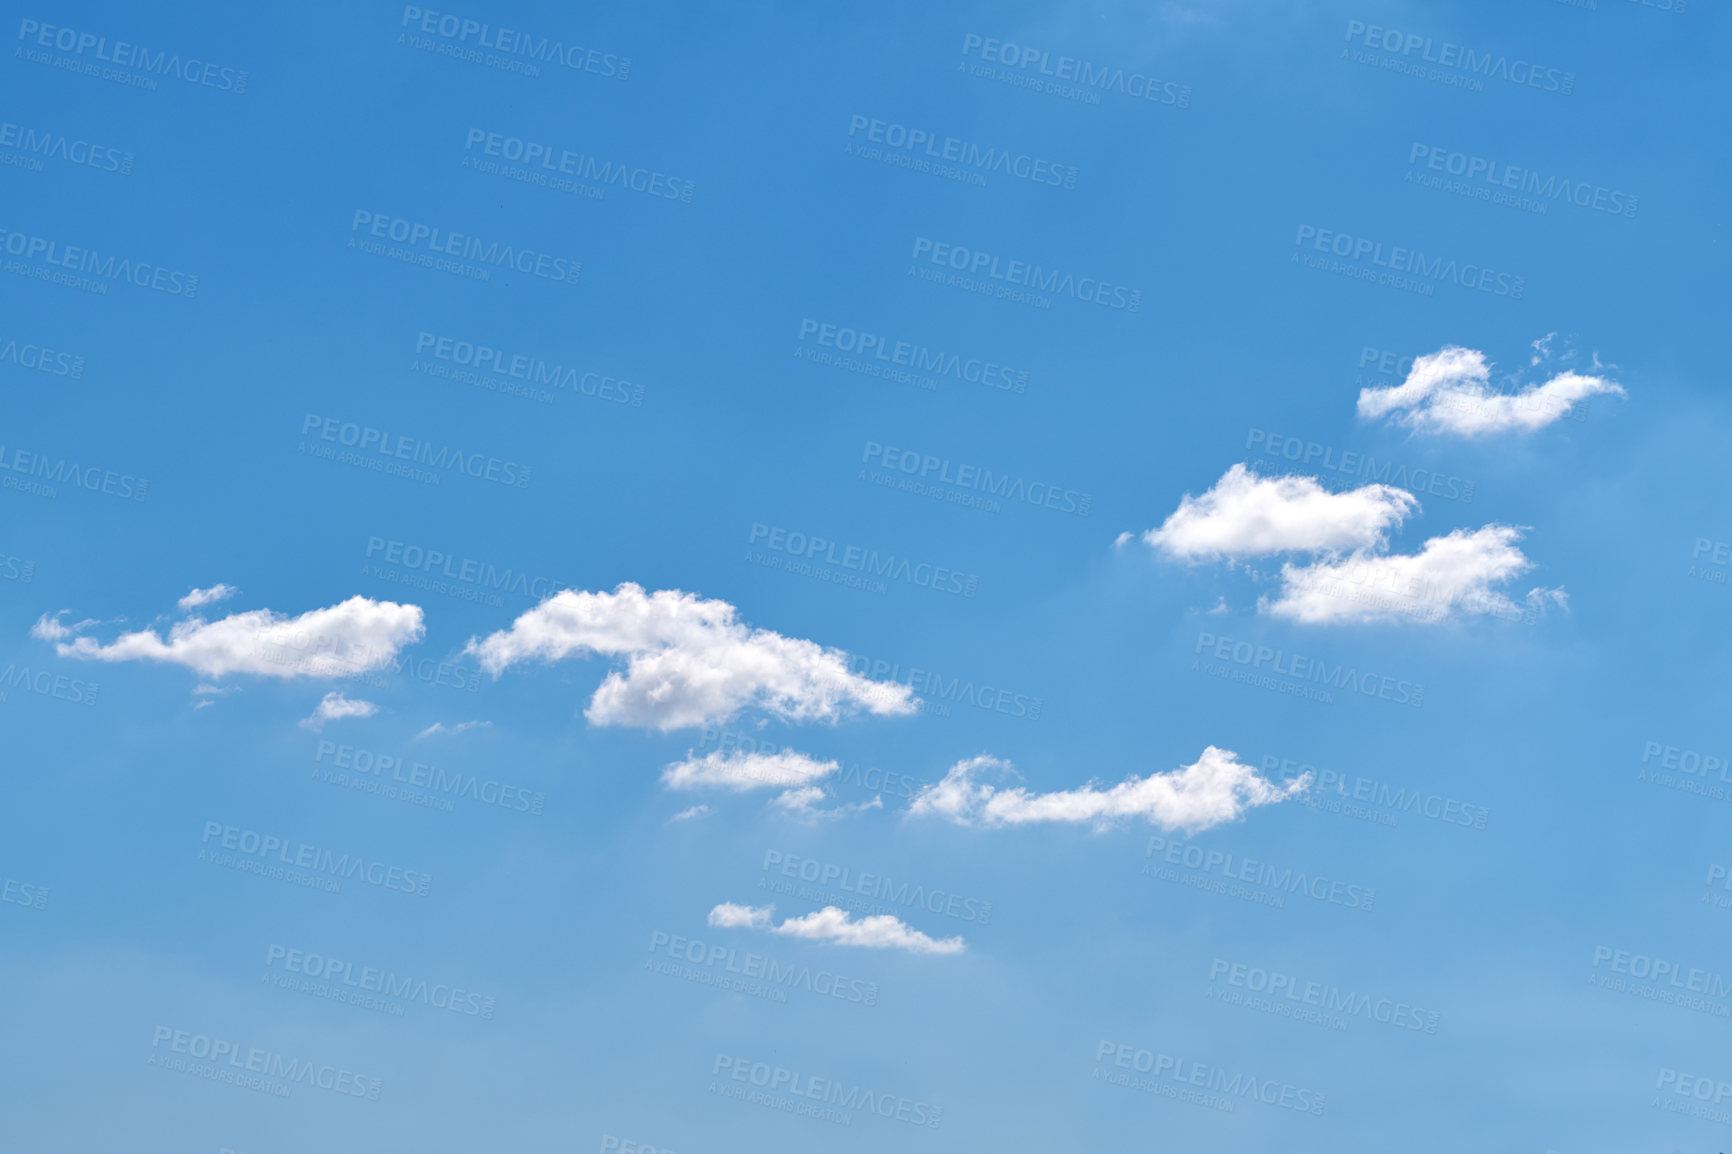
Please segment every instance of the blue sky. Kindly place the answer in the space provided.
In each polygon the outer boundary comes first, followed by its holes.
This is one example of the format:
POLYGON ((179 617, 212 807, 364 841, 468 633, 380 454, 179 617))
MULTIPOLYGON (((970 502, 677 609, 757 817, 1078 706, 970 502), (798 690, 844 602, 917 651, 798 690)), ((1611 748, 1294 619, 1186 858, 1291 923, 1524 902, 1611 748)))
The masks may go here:
POLYGON ((1708 4, 1525 0, 1518 5, 1181 5, 569 9, 548 5, 143 11, 94 3, 14 12, 0 117, 1 226, 0 695, 11 770, 0 829, 8 1148, 37 1151, 659 1150, 1234 1148, 1591 1151, 1719 1151, 1732 1116, 1724 799, 1732 796, 1724 643, 1732 535, 1720 477, 1728 406, 1715 359, 1727 156, 1714 125, 1728 26, 1708 4))

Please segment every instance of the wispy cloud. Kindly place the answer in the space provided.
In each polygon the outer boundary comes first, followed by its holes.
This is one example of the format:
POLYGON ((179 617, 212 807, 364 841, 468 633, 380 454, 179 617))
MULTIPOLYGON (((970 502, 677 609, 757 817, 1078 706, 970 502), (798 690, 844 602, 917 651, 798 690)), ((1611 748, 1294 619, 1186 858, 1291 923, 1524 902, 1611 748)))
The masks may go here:
POLYGON ((837 761, 820 761, 791 749, 768 754, 744 751, 714 751, 701 757, 691 754, 683 761, 669 765, 662 772, 661 779, 666 788, 678 790, 715 788, 738 792, 762 788, 782 788, 804 786, 836 773, 841 767, 837 761))
POLYGON ((218 602, 233 597, 237 591, 235 587, 220 583, 206 589, 195 588, 176 602, 181 610, 188 611, 209 603, 218 602))
POLYGON ((492 728, 492 721, 471 720, 447 727, 440 722, 436 722, 432 725, 418 732, 415 736, 419 739, 442 735, 456 735, 476 728, 492 728))

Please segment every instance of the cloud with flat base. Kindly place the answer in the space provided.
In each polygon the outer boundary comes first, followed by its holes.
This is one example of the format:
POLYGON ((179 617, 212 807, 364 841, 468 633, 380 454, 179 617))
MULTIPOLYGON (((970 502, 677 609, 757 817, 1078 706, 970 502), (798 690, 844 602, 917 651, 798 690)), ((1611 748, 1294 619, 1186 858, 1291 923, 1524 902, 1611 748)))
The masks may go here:
POLYGON ((1312 784, 1309 773, 1281 784, 1268 780, 1254 767, 1239 760, 1235 753, 1210 745, 1193 764, 1139 778, 1134 776, 1107 788, 1092 780, 1074 789, 1038 793, 1021 786, 1000 786, 987 779, 1014 776, 1012 764, 985 754, 955 763, 940 782, 923 787, 914 797, 908 811, 911 817, 936 816, 960 825, 994 828, 1042 823, 1088 825, 1103 828, 1125 820, 1139 819, 1167 830, 1181 830, 1191 834, 1240 819, 1249 809, 1285 801, 1302 793, 1312 784))
MULTIPOLYGON (((1490 388, 1491 366, 1483 352, 1460 346, 1447 346, 1437 352, 1416 358, 1408 375, 1400 385, 1362 389, 1357 402, 1358 415, 1366 420, 1388 419, 1419 434, 1470 438, 1509 433, 1530 434, 1563 419, 1577 403, 1597 395, 1626 396, 1624 388, 1602 376, 1565 371, 1542 383, 1507 393, 1490 388)), ((1534 365, 1549 356, 1549 337, 1535 343, 1534 365)))
POLYGON ((1291 552, 1339 551, 1378 545, 1418 507, 1418 500, 1408 491, 1377 483, 1342 493, 1331 492, 1311 477, 1261 477, 1242 464, 1235 464, 1202 496, 1183 495, 1178 507, 1159 528, 1144 531, 1140 539, 1167 558, 1189 562, 1231 560, 1291 552))
POLYGON ((583 713, 592 724, 634 726, 664 731, 726 721, 750 707, 788 721, 833 723, 856 712, 895 717, 915 712, 918 700, 907 686, 870 680, 850 672, 845 652, 742 623, 733 605, 678 590, 647 591, 628 581, 610 593, 564 590, 518 617, 510 628, 472 641, 467 648, 495 678, 515 664, 599 655, 624 659, 626 668, 608 672, 583 713))
POLYGON ((954 955, 965 951, 965 941, 960 936, 936 940, 891 915, 876 915, 854 920, 848 912, 832 905, 801 917, 786 919, 779 926, 773 921, 774 906, 753 907, 725 902, 711 909, 707 920, 710 927, 755 930, 813 941, 873 949, 891 949, 926 955, 954 955))
MULTIPOLYGON (((1261 601, 1259 606, 1271 615, 1306 624, 1365 623, 1404 621, 1433 624, 1458 616, 1475 613, 1520 619, 1523 608, 1496 588, 1534 567, 1517 545, 1523 533, 1519 527, 1493 524, 1474 530, 1459 530, 1426 541, 1419 553, 1410 555, 1357 553, 1342 559, 1282 567, 1282 589, 1277 597, 1261 601)), ((1556 594, 1555 604, 1564 605, 1561 590, 1534 590, 1535 595, 1556 594)))
POLYGON ((299 723, 302 727, 321 733, 326 724, 332 721, 349 718, 368 718, 377 714, 378 708, 374 703, 359 699, 349 699, 340 691, 333 691, 326 694, 310 716, 299 723))
POLYGON ((211 680, 239 674, 278 678, 340 679, 390 666, 403 648, 425 634, 421 607, 354 596, 335 605, 290 617, 265 609, 236 613, 210 622, 196 615, 170 625, 166 637, 152 628, 122 634, 107 645, 88 635, 75 635, 46 614, 32 629, 33 636, 54 642, 57 655, 69 659, 115 663, 133 661, 181 665, 211 680))
POLYGON ((1379 483, 1335 494, 1310 477, 1261 478, 1237 463, 1201 498, 1187 494, 1161 527, 1143 534, 1143 540, 1165 558, 1193 562, 1208 560, 1236 562, 1272 554, 1303 555, 1309 559, 1282 563, 1279 594, 1258 599, 1259 611, 1306 625, 1403 622, 1435 625, 1477 613, 1520 619, 1524 610, 1498 587, 1534 567, 1517 545, 1523 534, 1521 527, 1492 523, 1475 530, 1461 529, 1425 541, 1417 554, 1389 553, 1389 535, 1421 506, 1411 492, 1379 483))

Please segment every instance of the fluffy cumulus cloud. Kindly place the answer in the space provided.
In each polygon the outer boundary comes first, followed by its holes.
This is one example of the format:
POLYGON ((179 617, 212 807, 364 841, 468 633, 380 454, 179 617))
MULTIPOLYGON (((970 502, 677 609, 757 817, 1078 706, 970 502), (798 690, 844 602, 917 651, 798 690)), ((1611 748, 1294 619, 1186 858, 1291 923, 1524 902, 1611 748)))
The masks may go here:
POLYGON ((708 915, 708 924, 714 927, 758 930, 786 936, 866 948, 897 949, 912 953, 945 955, 961 953, 965 947, 964 938, 935 939, 911 927, 892 915, 875 915, 853 920, 848 912, 836 907, 827 907, 801 917, 786 919, 778 926, 773 921, 774 906, 753 907, 724 902, 713 908, 708 915))
POLYGON ((1105 825, 1136 817, 1166 829, 1193 833, 1239 819, 1248 809, 1287 800, 1310 787, 1309 773, 1280 785, 1270 781, 1231 752, 1209 745, 1194 764, 1141 778, 1133 777, 1105 789, 1093 781, 1074 789, 1039 794, 1021 786, 1003 787, 985 779, 1010 776, 1010 764, 987 755, 957 762, 940 782, 921 788, 911 803, 909 814, 943 817, 958 824, 997 827, 1042 823, 1105 825))
POLYGON ((234 673, 283 678, 336 679, 389 666, 403 647, 420 639, 425 631, 420 607, 354 596, 336 605, 290 617, 265 609, 242 612, 209 622, 195 615, 171 625, 165 637, 152 628, 123 634, 106 646, 90 636, 57 636, 53 621, 45 616, 31 632, 54 643, 61 657, 107 662, 146 661, 180 664, 214 680, 234 673))
POLYGON ((913 713, 918 702, 908 687, 890 682, 875 682, 851 672, 844 652, 741 623, 733 605, 673 589, 649 593, 634 583, 624 583, 611 593, 564 590, 519 617, 510 628, 470 642, 468 649, 495 678, 514 664, 596 654, 626 659, 625 669, 610 671, 592 697, 584 715, 594 724, 640 726, 664 731, 726 720, 750 706, 790 721, 834 721, 856 711, 888 716, 913 713))
POLYGON ((358 699, 347 699, 341 691, 333 691, 326 694, 310 716, 300 722, 300 726, 320 732, 328 722, 348 718, 365 718, 373 716, 379 711, 374 703, 358 699))
MULTIPOLYGON (((1411 492, 1378 483, 1334 494, 1309 477, 1262 478, 1236 464, 1201 498, 1187 495, 1162 527, 1144 534, 1144 540, 1168 557, 1186 560, 1237 559, 1270 554, 1303 554, 1307 560, 1282 564, 1279 594, 1259 599, 1260 611, 1305 624, 1402 621, 1435 624, 1473 613, 1520 619, 1524 610, 1496 587, 1533 567, 1517 545, 1521 529, 1494 524, 1431 538, 1414 554, 1387 553, 1389 534, 1420 506, 1411 492)), ((1543 589, 1529 598, 1529 608, 1560 601, 1543 589)))
POLYGON ((190 611, 203 605, 229 599, 238 591, 232 586, 220 583, 214 586, 204 589, 195 588, 176 602, 181 610, 190 611))
MULTIPOLYGON (((1421 433, 1471 437, 1512 432, 1530 433, 1562 419, 1576 403, 1599 394, 1626 395, 1620 386, 1602 377, 1566 371, 1539 385, 1529 385, 1516 392, 1499 392, 1490 387, 1491 367, 1482 351, 1449 345, 1438 352, 1417 358, 1401 385, 1361 390, 1357 411, 1363 419, 1388 419, 1421 433)), ((1544 342, 1536 342, 1536 348, 1543 350, 1544 342)))
MULTIPOLYGON (((1401 621, 1436 623, 1458 616, 1477 613, 1520 618, 1523 609, 1495 587, 1531 569, 1533 565, 1517 546, 1522 531, 1514 526, 1491 524, 1476 530, 1459 530, 1428 540, 1416 555, 1357 555, 1300 566, 1284 565, 1280 595, 1262 606, 1273 615, 1308 624, 1401 621)), ((1562 591, 1534 590, 1563 606, 1562 591)))
POLYGON ((1419 505, 1414 495, 1402 489, 1376 483, 1342 493, 1331 492, 1309 477, 1260 477, 1242 464, 1235 464, 1202 496, 1184 495, 1178 507, 1159 528, 1146 531, 1141 539, 1168 557, 1189 561, 1243 558, 1286 552, 1340 551, 1377 545, 1419 505))
POLYGON ((667 788, 681 790, 716 788, 739 792, 762 788, 780 788, 805 787, 840 770, 837 761, 820 761, 792 750, 783 750, 772 754, 738 751, 716 751, 701 757, 693 755, 664 769, 661 780, 667 788))

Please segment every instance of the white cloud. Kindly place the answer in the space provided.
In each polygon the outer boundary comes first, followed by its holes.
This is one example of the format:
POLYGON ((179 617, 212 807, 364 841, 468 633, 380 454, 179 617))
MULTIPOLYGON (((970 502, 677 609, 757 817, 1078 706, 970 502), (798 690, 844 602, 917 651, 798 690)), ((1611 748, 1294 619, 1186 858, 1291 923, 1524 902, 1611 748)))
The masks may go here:
POLYGON ((326 694, 310 716, 299 723, 302 727, 319 732, 328 721, 355 717, 364 718, 374 716, 379 710, 374 703, 364 700, 346 698, 341 691, 333 691, 326 694))
MULTIPOLYGON (((1566 371, 1539 385, 1531 385, 1511 394, 1490 389, 1490 365, 1481 351, 1449 345, 1436 353, 1418 357, 1402 385, 1361 390, 1358 400, 1358 415, 1367 419, 1390 417, 1398 424, 1422 433, 1473 437, 1497 433, 1537 431, 1564 417, 1575 404, 1596 394, 1626 395, 1622 387, 1604 378, 1566 371)), ((1549 336, 1535 343, 1534 365, 1549 355, 1549 336)))
POLYGON ((551 662, 573 655, 599 654, 626 658, 626 669, 610 671, 590 700, 584 715, 596 725, 626 725, 668 730, 727 720, 745 708, 756 707, 789 721, 834 721, 858 709, 883 716, 913 713, 917 702, 908 686, 869 680, 850 672, 845 652, 740 623, 733 605, 673 589, 647 593, 635 583, 623 583, 612 593, 563 590, 517 618, 511 628, 470 642, 468 648, 495 677, 514 664, 536 659, 551 662))
POLYGON ((1270 614, 1307 624, 1401 621, 1440 623, 1462 614, 1485 613, 1503 617, 1521 617, 1521 607, 1493 587, 1533 568, 1531 563, 1516 545, 1522 530, 1512 526, 1493 524, 1474 530, 1461 529, 1426 541, 1419 553, 1411 555, 1375 555, 1362 553, 1303 566, 1283 565, 1281 595, 1272 603, 1259 603, 1270 614))
POLYGON ((957 824, 996 827, 1044 822, 1103 825, 1125 818, 1140 818, 1166 829, 1179 829, 1193 833, 1239 819, 1249 808, 1283 801, 1310 788, 1309 773, 1280 785, 1270 781, 1233 753, 1210 745, 1194 764, 1143 778, 1132 777, 1106 789, 1092 781, 1076 789, 1036 794, 1023 787, 998 787, 981 779, 988 774, 1011 774, 1010 763, 985 755, 956 763, 941 782, 921 788, 911 803, 909 814, 942 816, 957 824))
POLYGON ((801 917, 784 920, 779 926, 773 924, 773 906, 754 907, 723 902, 708 914, 708 924, 714 927, 762 930, 781 935, 867 948, 898 949, 913 953, 946 955, 961 953, 966 945, 961 937, 935 939, 910 927, 892 915, 875 915, 854 921, 848 912, 836 907, 827 907, 801 917))
POLYGON ((208 603, 216 602, 233 597, 237 591, 233 586, 221 583, 206 589, 195 588, 178 600, 178 607, 184 611, 188 611, 208 603))
POLYGON ((52 617, 46 613, 42 614, 29 631, 31 636, 43 640, 57 642, 73 635, 73 630, 60 622, 59 618, 69 611, 64 609, 52 617))
MULTIPOLYGON (((1308 624, 1405 620, 1433 624, 1470 612, 1522 619, 1523 608, 1495 587, 1533 567, 1516 545, 1522 530, 1494 523, 1477 530, 1462 529, 1426 541, 1417 554, 1385 554, 1389 532, 1420 506, 1411 492, 1376 483, 1336 495, 1308 477, 1259 478, 1243 465, 1234 465, 1209 492, 1196 499, 1187 494, 1161 528, 1144 534, 1142 539, 1167 555, 1193 561, 1206 558, 1238 559, 1273 553, 1308 553, 1324 555, 1306 564, 1283 563, 1279 596, 1259 599, 1260 611, 1308 624)), ((1462 371, 1454 362, 1415 369, 1420 396, 1434 377, 1462 371)), ((1444 350, 1471 359, 1480 355, 1469 350, 1444 350)), ((1543 602, 1529 597, 1530 608, 1543 609, 1543 602)))
POLYGON ((61 641, 74 636, 89 627, 101 624, 97 619, 84 619, 69 627, 63 624, 59 619, 71 610, 62 610, 52 616, 44 613, 31 628, 30 635, 41 640, 54 641, 61 641))
POLYGON ((700 804, 681 811, 673 816, 669 821, 678 822, 702 818, 706 816, 711 812, 709 806, 700 804))
POLYGON ((785 791, 772 800, 771 804, 786 814, 809 822, 821 819, 837 819, 851 814, 873 809, 881 809, 883 804, 881 796, 874 796, 870 801, 836 806, 826 809, 819 808, 820 804, 831 799, 826 789, 815 786, 804 786, 785 791))
POLYGON ((195 710, 205 708, 215 704, 215 699, 234 691, 234 687, 223 687, 207 683, 199 683, 192 692, 195 710))
POLYGON ((1311 477, 1260 477, 1241 464, 1235 464, 1203 496, 1184 495, 1177 510, 1157 529, 1146 531, 1141 539, 1167 556, 1188 561, 1259 556, 1282 552, 1340 551, 1379 545, 1419 504, 1406 490, 1376 483, 1341 493, 1332 493, 1311 477))
POLYGON ((1528 593, 1526 601, 1543 612, 1548 603, 1566 612, 1569 610, 1569 598, 1567 592, 1561 587, 1550 588, 1542 587, 1537 587, 1528 593))
POLYGON ((441 735, 457 735, 472 729, 481 728, 492 728, 492 721, 473 720, 460 723, 452 727, 445 727, 442 722, 437 722, 416 734, 417 739, 441 735))
POLYGON ((778 752, 715 751, 701 757, 691 754, 683 761, 668 765, 660 776, 665 787, 672 790, 720 789, 738 793, 763 788, 782 790, 769 804, 786 814, 802 820, 832 819, 869 809, 882 808, 882 798, 874 797, 869 802, 819 808, 832 798, 826 789, 815 783, 840 771, 839 761, 821 761, 799 752, 785 749, 778 752))
POLYGON ((713 908, 706 919, 709 926, 721 928, 736 928, 762 929, 770 927, 774 906, 750 907, 732 903, 722 903, 713 908))
POLYGON ((56 641, 56 652, 63 657, 111 662, 139 660, 180 664, 212 679, 238 672, 287 679, 302 677, 331 680, 388 666, 402 648, 424 635, 423 614, 419 607, 354 596, 334 606, 312 610, 292 618, 263 609, 234 614, 210 623, 196 616, 171 625, 166 640, 152 629, 123 634, 107 646, 88 636, 79 636, 68 642, 53 635, 46 617, 38 623, 32 634, 56 641))
POLYGON ((840 765, 835 761, 821 761, 791 750, 784 750, 771 754, 740 751, 714 751, 702 757, 688 755, 686 760, 666 766, 660 779, 668 789, 720 788, 738 792, 759 788, 783 788, 804 786, 839 771, 840 765))

